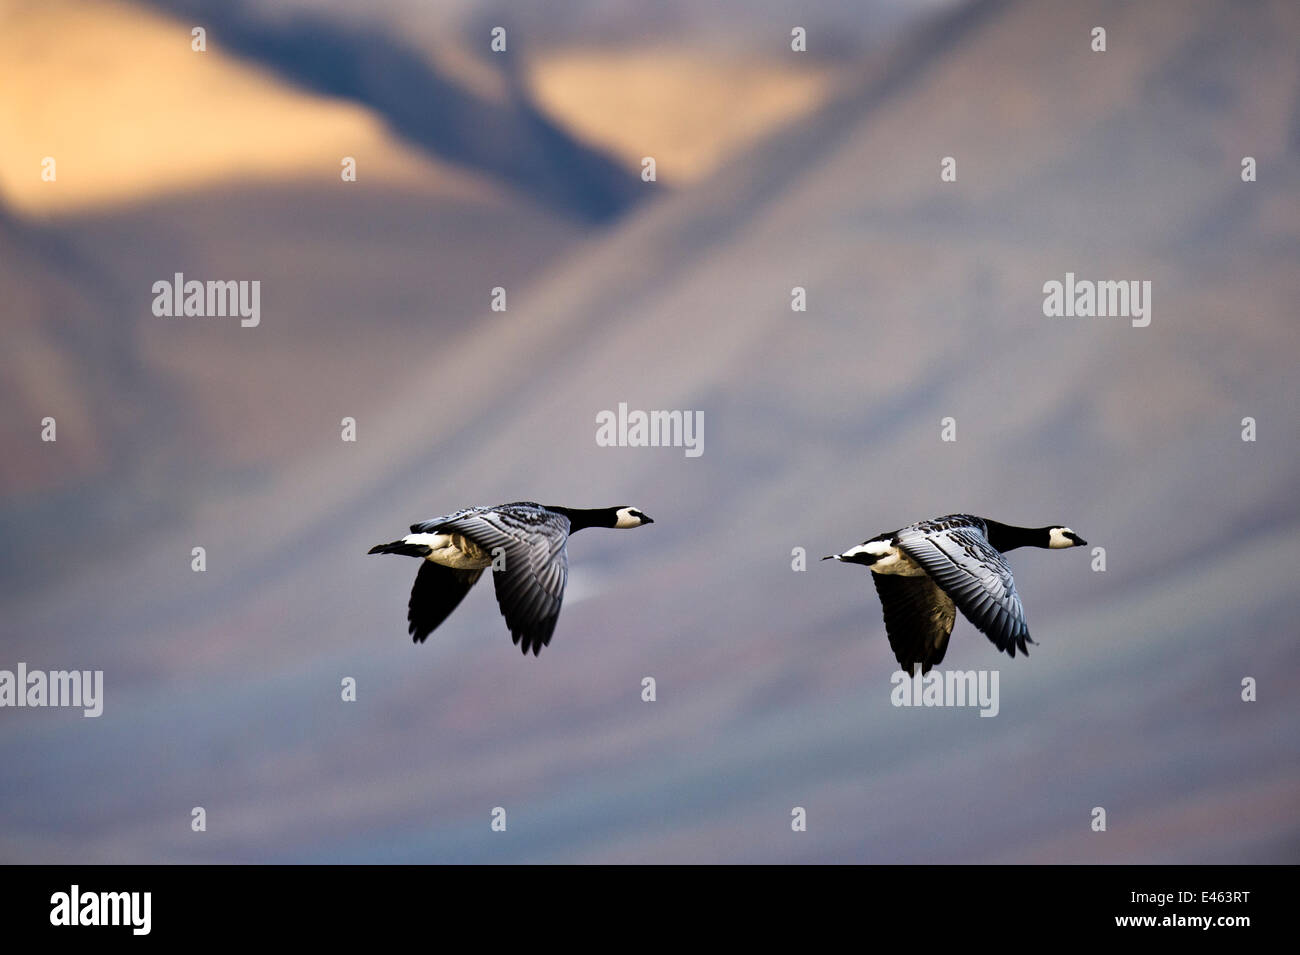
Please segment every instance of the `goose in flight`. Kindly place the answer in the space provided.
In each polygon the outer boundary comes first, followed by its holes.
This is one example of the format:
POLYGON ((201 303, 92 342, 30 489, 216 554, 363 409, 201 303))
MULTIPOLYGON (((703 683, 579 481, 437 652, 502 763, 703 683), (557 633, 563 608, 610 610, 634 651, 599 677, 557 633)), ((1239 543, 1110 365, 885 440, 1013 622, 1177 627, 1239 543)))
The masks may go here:
POLYGON ((535 656, 549 643, 557 621, 567 579, 567 540, 570 535, 586 527, 633 528, 654 522, 635 506, 577 509, 518 502, 492 507, 472 507, 410 526, 410 534, 402 539, 370 548, 369 554, 395 554, 423 558, 408 605, 409 634, 420 643, 447 618, 488 567, 492 569, 497 600, 513 639, 525 654, 531 649, 535 656))
POLYGON ((924 673, 943 660, 954 623, 956 608, 1000 649, 1014 658, 1017 650, 1026 655, 1030 638, 1022 606, 1005 553, 1025 545, 1053 549, 1084 546, 1088 543, 1064 525, 1035 528, 1018 527, 961 513, 913 524, 871 539, 840 554, 824 558, 868 566, 882 604, 887 634, 899 665, 910 674, 919 662, 924 673))

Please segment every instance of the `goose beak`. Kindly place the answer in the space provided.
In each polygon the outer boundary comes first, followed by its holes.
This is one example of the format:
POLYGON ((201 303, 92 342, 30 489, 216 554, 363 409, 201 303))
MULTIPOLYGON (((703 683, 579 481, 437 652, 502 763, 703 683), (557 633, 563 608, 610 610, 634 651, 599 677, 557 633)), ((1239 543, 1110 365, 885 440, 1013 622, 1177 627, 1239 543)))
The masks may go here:
POLYGON ((834 559, 839 559, 839 555, 829 555, 820 559, 823 560, 834 559))
POLYGON ((643 525, 656 523, 655 521, 647 516, 643 515, 642 520, 643 525))

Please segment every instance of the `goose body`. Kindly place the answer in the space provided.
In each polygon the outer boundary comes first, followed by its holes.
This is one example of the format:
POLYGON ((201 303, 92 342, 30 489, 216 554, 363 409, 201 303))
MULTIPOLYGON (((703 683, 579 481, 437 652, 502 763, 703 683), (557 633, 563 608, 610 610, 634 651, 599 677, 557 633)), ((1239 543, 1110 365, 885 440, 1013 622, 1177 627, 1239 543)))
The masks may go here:
POLYGON ((487 569, 492 568, 497 601, 513 639, 523 652, 537 653, 549 643, 557 621, 567 580, 567 542, 570 535, 586 527, 633 528, 654 522, 636 507, 577 509, 517 502, 493 507, 472 507, 411 525, 407 537, 371 548, 369 554, 399 554, 423 559, 408 604, 408 630, 415 642, 421 642, 446 619, 487 569))
POLYGON ((920 522, 870 539, 842 553, 823 558, 868 566, 882 605, 887 634, 899 665, 909 673, 918 662, 924 673, 943 660, 958 610, 1001 650, 1014 657, 1017 650, 1027 655, 1027 645, 1034 642, 1029 634, 1022 605, 1005 552, 1025 546, 1055 549, 1087 545, 1075 532, 1061 525, 1037 528, 1018 527, 970 515, 958 514, 920 522))

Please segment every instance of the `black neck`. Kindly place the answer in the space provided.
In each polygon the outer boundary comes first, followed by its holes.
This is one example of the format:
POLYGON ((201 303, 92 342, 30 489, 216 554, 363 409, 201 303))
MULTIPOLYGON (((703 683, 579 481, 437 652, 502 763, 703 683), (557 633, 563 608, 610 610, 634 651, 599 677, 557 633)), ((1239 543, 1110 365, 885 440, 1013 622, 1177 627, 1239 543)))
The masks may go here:
POLYGON ((617 508, 577 509, 554 506, 546 506, 547 510, 562 514, 570 520, 570 534, 589 527, 601 527, 610 528, 614 527, 617 521, 617 508))
POLYGON ((1050 541, 1050 527, 1036 528, 1029 528, 1003 524, 992 520, 985 520, 989 542, 998 552, 1005 552, 1026 546, 1048 548, 1050 541))

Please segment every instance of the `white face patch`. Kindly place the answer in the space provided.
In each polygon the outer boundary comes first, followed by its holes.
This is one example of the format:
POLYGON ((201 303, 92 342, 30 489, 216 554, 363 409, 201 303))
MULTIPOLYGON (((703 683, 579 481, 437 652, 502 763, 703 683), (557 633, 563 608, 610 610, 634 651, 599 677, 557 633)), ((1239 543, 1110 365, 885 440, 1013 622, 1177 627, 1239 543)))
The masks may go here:
POLYGON ((614 526, 617 529, 624 529, 633 528, 641 526, 644 522, 640 516, 636 515, 640 513, 639 508, 633 507, 625 507, 619 509, 616 513, 616 522, 614 526))
POLYGON ((1049 548, 1055 549, 1066 548, 1076 546, 1074 541, 1065 535, 1074 533, 1069 527, 1058 527, 1050 529, 1049 536, 1049 548))

